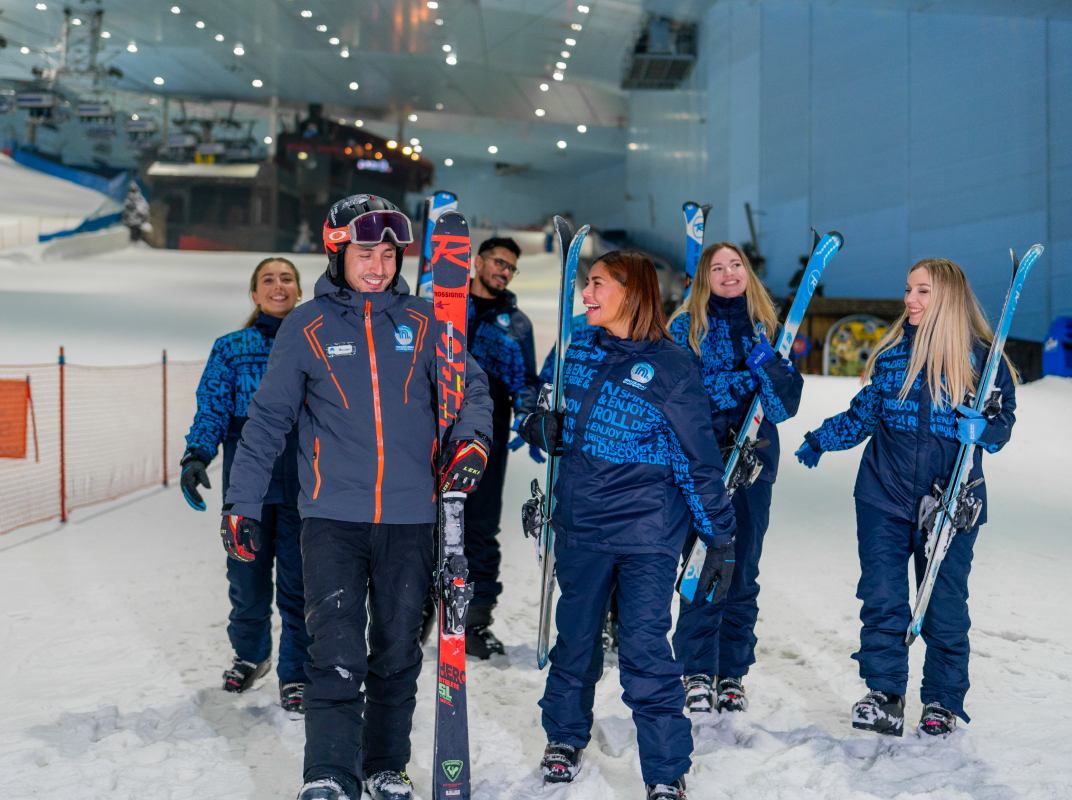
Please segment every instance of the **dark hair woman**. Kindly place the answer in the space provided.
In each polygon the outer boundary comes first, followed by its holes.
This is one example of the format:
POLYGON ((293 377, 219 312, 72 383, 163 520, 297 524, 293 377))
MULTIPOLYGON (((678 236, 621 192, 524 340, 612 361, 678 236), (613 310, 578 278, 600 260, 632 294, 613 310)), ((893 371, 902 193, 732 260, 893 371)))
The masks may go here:
POLYGON ((642 252, 616 251, 602 255, 590 271, 583 294, 588 324, 598 329, 571 342, 564 359, 564 414, 545 411, 530 415, 522 426, 521 437, 551 453, 561 453, 553 519, 557 579, 561 592, 556 615, 558 634, 541 708, 549 742, 541 765, 546 782, 569 782, 581 768, 581 752, 590 740, 594 688, 602 673, 601 629, 612 581, 617 583, 620 679, 637 728, 642 772, 649 798, 684 799, 684 775, 691 766, 691 726, 682 711, 686 694, 666 637, 671 625, 671 603, 680 555, 691 525, 709 546, 709 561, 701 578, 702 589, 730 583, 734 514, 722 483, 722 466, 697 357, 673 343, 664 324, 655 266, 642 252))
MULTIPOLYGON (((762 469, 752 485, 736 489, 732 499, 738 524, 733 581, 726 597, 717 604, 697 595, 691 603, 682 602, 673 641, 675 656, 684 664, 687 712, 742 712, 748 707, 743 680, 755 658, 759 562, 769 521, 772 492, 779 461, 779 440, 776 425, 796 415, 804 381, 791 362, 779 359, 766 338, 775 334, 776 316, 769 296, 742 250, 731 242, 720 242, 704 249, 689 297, 672 317, 669 328, 674 340, 701 357, 704 387, 712 406, 712 421, 720 445, 732 447, 735 430, 740 430, 754 394, 758 391, 765 416, 757 435, 770 443, 755 452, 762 469)), ((690 535, 684 553, 687 560, 695 542, 690 535)))
MULTIPOLYGON (((310 640, 304 621, 304 591, 299 534, 301 521, 298 512, 297 439, 294 433, 288 436, 286 448, 274 466, 271 484, 265 497, 262 524, 263 541, 258 559, 248 562, 226 559, 231 609, 228 634, 235 653, 232 666, 224 672, 224 691, 242 692, 269 671, 272 646, 271 635, 272 568, 276 566, 276 603, 283 622, 277 667, 282 707, 294 718, 299 714, 305 679, 303 669, 310 640)), ((283 258, 271 257, 257 265, 250 281, 250 295, 256 307, 243 328, 216 340, 197 390, 197 412, 187 438, 187 450, 182 460, 181 484, 186 501, 201 512, 207 508, 197 489, 198 484, 211 489, 205 468, 223 444, 222 496, 226 496, 233 459, 242 434, 249 403, 267 367, 268 358, 280 324, 301 299, 300 279, 294 264, 283 258)))

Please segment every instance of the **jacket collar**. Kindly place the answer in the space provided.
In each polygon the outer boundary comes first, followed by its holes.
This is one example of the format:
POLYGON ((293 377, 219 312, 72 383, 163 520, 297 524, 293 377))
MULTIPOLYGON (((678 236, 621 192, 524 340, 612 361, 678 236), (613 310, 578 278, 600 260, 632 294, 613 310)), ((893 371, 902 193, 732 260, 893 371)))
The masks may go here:
POLYGON ((348 288, 341 288, 333 284, 325 272, 316 282, 314 293, 316 297, 325 296, 333 302, 355 310, 363 314, 367 301, 371 306, 372 313, 377 313, 386 310, 398 296, 409 294, 409 285, 400 274, 393 288, 380 292, 356 292, 348 288))
POLYGON ((269 315, 261 311, 254 325, 257 330, 268 339, 274 339, 283 320, 280 318, 269 315))
POLYGON ((614 354, 619 354, 626 359, 648 352, 656 344, 647 340, 637 341, 614 336, 602 328, 598 328, 596 335, 597 342, 601 349, 614 354))
POLYGON ((748 318, 747 300, 744 295, 733 298, 723 298, 712 293, 709 298, 707 306, 708 314, 713 317, 732 320, 748 318))
MULTIPOLYGON (((494 304, 489 311, 484 313, 509 313, 517 309, 516 295, 505 288, 499 295, 492 299, 494 304)), ((473 296, 470 292, 470 302, 473 303, 473 296)))

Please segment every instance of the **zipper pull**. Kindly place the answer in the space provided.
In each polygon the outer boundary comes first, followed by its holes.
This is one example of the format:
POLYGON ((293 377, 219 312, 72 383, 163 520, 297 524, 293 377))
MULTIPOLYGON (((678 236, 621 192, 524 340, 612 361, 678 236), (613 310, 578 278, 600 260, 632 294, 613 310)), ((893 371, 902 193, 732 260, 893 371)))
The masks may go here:
POLYGON ((365 311, 365 318, 367 321, 370 317, 371 304, 370 301, 366 300, 365 311))

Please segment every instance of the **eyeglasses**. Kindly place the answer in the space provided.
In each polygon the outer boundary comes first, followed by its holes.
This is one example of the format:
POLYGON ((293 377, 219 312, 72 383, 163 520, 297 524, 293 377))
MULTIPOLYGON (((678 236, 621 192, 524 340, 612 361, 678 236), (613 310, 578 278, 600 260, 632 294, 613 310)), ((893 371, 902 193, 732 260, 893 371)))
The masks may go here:
POLYGON ((519 274, 519 268, 515 265, 501 258, 485 258, 486 261, 489 261, 499 269, 506 271, 512 276, 519 274))

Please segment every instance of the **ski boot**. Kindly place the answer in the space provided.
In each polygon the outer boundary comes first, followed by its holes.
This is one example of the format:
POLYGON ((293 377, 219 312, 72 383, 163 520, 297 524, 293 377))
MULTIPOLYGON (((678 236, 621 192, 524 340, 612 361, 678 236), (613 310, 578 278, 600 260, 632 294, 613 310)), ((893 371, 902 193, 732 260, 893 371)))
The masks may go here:
POLYGON ((902 736, 903 732, 905 696, 884 693, 873 689, 852 707, 852 728, 871 731, 890 736, 902 736))
POLYGON ((956 728, 956 717, 955 713, 946 708, 939 702, 932 702, 925 705, 918 729, 919 733, 935 737, 947 738, 956 728))
POLYGON ((280 695, 280 704, 283 709, 291 719, 297 719, 305 713, 302 704, 304 693, 305 684, 297 682, 291 683, 286 683, 279 681, 280 695))
POLYGON ((224 683, 222 688, 226 691, 233 693, 242 693, 251 687, 255 682, 266 674, 270 667, 270 658, 258 664, 245 661, 235 655, 231 668, 223 673, 224 683))
POLYGON ((710 713, 714 707, 714 693, 712 689, 712 676, 705 674, 694 674, 683 677, 686 692, 685 711, 689 713, 705 712, 710 713))
POLYGON ((373 800, 413 800, 413 786, 405 771, 399 772, 387 770, 376 773, 365 781, 365 788, 373 800))
POLYGON ((647 800, 686 800, 684 776, 669 784, 646 785, 647 796, 647 800))
POLYGON ((748 702, 741 679, 729 677, 718 677, 716 681, 716 709, 719 713, 742 712, 747 710, 748 702))
POLYGON ((350 800, 349 795, 345 793, 341 785, 335 779, 327 778, 305 783, 297 796, 296 800, 350 800))
POLYGON ((583 748, 579 748, 561 743, 549 742, 545 749, 545 753, 540 765, 544 783, 570 783, 581 769, 583 748))
POLYGON ((466 619, 465 640, 465 650, 467 655, 471 655, 483 660, 487 660, 493 655, 505 655, 505 649, 503 644, 490 629, 492 621, 492 606, 476 606, 470 605, 466 619))

